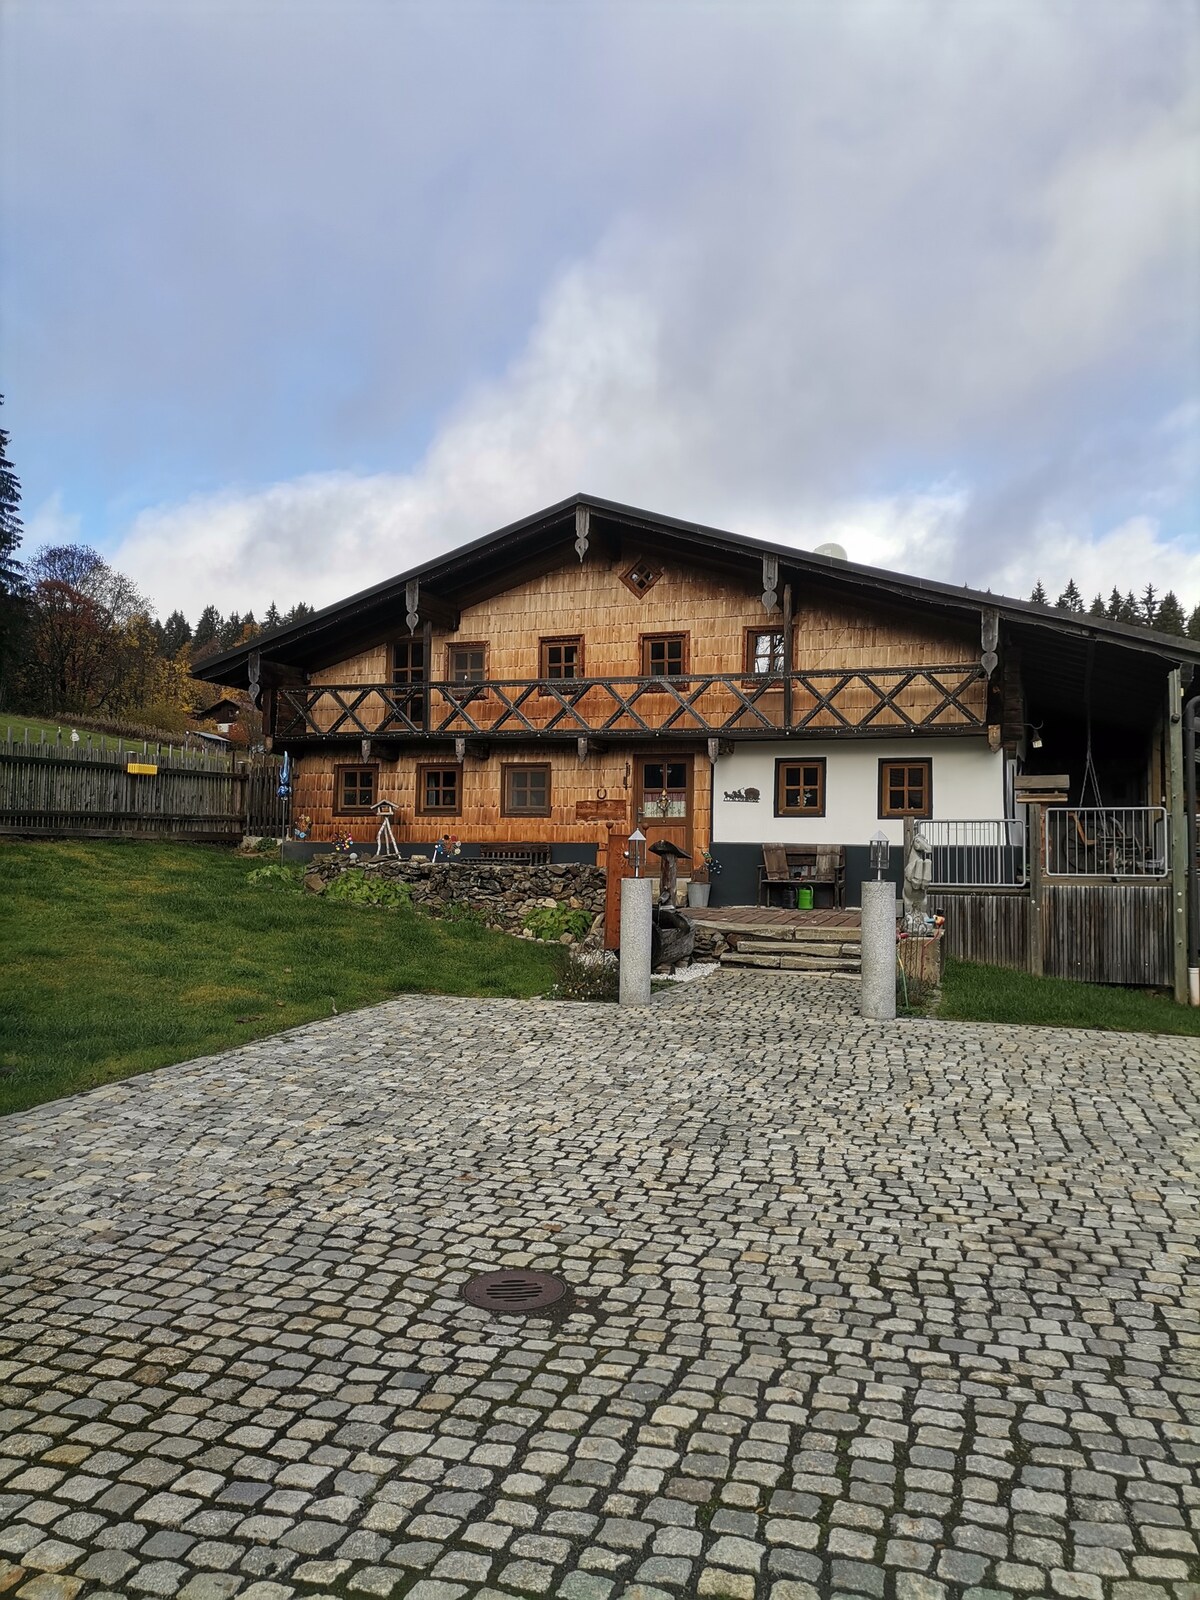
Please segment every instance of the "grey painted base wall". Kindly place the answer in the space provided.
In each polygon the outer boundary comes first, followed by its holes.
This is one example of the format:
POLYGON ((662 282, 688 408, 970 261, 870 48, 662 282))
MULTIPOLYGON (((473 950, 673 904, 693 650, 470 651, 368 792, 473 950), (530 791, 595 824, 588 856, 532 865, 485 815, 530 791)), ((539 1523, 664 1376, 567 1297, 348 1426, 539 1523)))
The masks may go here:
MULTIPOLYGON (((762 847, 758 844, 713 842, 712 850, 723 870, 712 879, 710 904, 714 906, 754 905, 758 903, 759 869, 762 863, 762 847)), ((854 907, 861 903, 862 882, 873 877, 869 864, 869 844, 846 846, 846 904, 854 907)), ((902 852, 893 847, 886 877, 899 888, 902 881, 902 852)), ((815 905, 829 904, 828 892, 817 889, 815 905)))

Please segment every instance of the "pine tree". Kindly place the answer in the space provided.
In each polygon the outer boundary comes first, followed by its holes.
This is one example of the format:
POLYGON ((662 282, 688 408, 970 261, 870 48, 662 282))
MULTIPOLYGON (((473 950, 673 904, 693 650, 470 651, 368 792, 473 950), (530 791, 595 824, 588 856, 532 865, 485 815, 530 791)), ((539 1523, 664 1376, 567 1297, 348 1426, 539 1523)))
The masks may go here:
POLYGON ((1103 596, 1097 593, 1092 603, 1088 613, 1090 617, 1098 619, 1103 619, 1107 617, 1107 612, 1105 602, 1103 596))
POLYGON ((181 610, 176 610, 170 614, 163 626, 163 653, 170 659, 174 659, 182 647, 192 641, 192 630, 181 610))
POLYGON ((1082 596, 1073 579, 1068 581, 1066 587, 1056 602, 1057 608, 1076 614, 1082 614, 1084 609, 1082 596))
POLYGON ((1139 614, 1136 620, 1148 627, 1154 627, 1157 609, 1157 592, 1152 583, 1148 583, 1137 606, 1139 614))
POLYGON ((280 626, 282 618, 276 605, 273 600, 265 611, 263 626, 265 630, 272 630, 280 626))
POLYGON ((1130 625, 1139 625, 1142 620, 1141 608, 1132 591, 1129 591, 1121 602, 1120 613, 1117 620, 1130 625))
POLYGON ((198 653, 211 647, 220 637, 224 624, 220 613, 216 607, 210 604, 204 609, 199 618, 192 638, 193 650, 198 653))
POLYGON ((1036 583, 1030 597, 1030 603, 1042 606, 1046 606, 1049 604, 1047 594, 1040 579, 1036 583))
POLYGON ((1178 636, 1185 636, 1187 627, 1184 611, 1175 593, 1169 590, 1162 598, 1158 605, 1153 625, 1158 631, 1178 636))
POLYGON ((288 625, 302 620, 314 614, 314 608, 303 602, 299 602, 291 608, 283 620, 288 625))
POLYGON ((1200 641, 1200 604, 1190 614, 1187 624, 1187 635, 1189 639, 1200 641))
POLYGON ((222 650, 228 650, 235 648, 241 642, 242 620, 239 612, 233 611, 224 621, 219 636, 219 640, 222 650))
POLYGON ((1121 620, 1124 602, 1119 591, 1114 584, 1108 601, 1106 614, 1109 620, 1121 620))

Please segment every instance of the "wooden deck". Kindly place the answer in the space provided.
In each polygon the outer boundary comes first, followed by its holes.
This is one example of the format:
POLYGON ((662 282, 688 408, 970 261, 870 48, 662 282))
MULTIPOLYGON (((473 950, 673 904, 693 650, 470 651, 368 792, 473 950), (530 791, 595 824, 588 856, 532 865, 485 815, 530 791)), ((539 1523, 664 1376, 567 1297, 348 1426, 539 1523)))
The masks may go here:
POLYGON ((745 906, 711 907, 685 908, 689 919, 715 932, 751 934, 784 933, 784 937, 793 937, 797 931, 824 929, 858 930, 861 924, 861 915, 858 909, 820 909, 802 910, 774 907, 745 906))

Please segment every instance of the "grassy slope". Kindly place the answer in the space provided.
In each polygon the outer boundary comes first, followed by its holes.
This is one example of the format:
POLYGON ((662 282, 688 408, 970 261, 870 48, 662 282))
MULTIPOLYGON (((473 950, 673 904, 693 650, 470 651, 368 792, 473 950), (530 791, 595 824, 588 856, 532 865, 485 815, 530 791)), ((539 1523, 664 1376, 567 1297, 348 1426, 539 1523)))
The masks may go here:
POLYGON ((937 1016, 949 1019, 1145 1032, 1200 1035, 1200 1010, 1176 1004, 1171 998, 1154 993, 1052 978, 1040 978, 1014 970, 950 960, 946 966, 937 1016))
POLYGON ((259 863, 205 847, 134 842, 0 843, 0 947, 4 951, 0 1006, 0 1112, 13 1111, 161 1065, 224 1049, 305 1022, 386 999, 398 991, 527 997, 547 991, 555 981, 562 953, 556 948, 513 939, 469 925, 327 903, 316 897, 249 888, 245 876, 259 863))

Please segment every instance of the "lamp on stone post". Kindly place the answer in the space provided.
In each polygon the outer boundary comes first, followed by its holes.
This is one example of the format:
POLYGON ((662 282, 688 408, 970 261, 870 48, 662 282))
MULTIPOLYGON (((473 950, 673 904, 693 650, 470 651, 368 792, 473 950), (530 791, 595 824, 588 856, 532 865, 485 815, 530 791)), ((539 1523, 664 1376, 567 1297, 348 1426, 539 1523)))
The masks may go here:
POLYGON ((634 874, 621 881, 620 922, 619 999, 620 1005, 647 1005, 651 997, 652 909, 652 881, 641 875, 646 838, 639 828, 629 836, 626 857, 634 874))
POLYGON ((869 864, 875 876, 862 884, 861 969, 861 1016, 875 1020, 893 1020, 896 1014, 896 898, 894 885, 884 877, 889 865, 891 843, 881 829, 869 842, 869 864))

